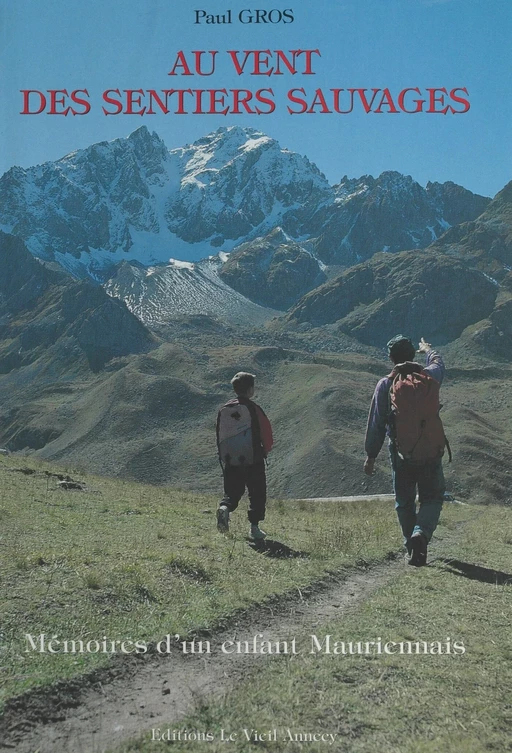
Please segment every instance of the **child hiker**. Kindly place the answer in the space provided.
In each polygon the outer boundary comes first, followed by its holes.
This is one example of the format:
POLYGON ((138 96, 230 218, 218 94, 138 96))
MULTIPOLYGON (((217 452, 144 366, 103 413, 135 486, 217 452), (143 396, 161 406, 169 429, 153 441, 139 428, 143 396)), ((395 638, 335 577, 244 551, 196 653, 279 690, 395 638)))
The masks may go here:
POLYGON ((255 375, 245 372, 238 372, 231 381, 236 396, 219 410, 217 420, 217 445, 224 478, 224 496, 217 511, 217 526, 219 531, 226 533, 229 529, 229 515, 234 511, 247 488, 249 499, 248 517, 250 524, 250 537, 255 540, 266 538, 266 533, 259 528, 259 522, 265 519, 266 491, 265 460, 273 445, 272 427, 269 420, 260 406, 253 402, 255 375))

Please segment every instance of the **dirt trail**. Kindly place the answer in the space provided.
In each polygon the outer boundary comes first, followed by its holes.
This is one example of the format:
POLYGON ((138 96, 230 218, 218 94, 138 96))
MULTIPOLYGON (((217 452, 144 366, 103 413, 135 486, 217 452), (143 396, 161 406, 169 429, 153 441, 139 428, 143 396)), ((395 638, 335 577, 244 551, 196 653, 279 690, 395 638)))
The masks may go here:
MULTIPOLYGON (((224 654, 220 648, 224 641, 248 641, 251 646, 256 635, 258 647, 262 640, 291 642, 296 636, 298 649, 309 651, 312 633, 323 639, 322 626, 350 611, 408 568, 401 553, 376 566, 348 570, 332 575, 303 592, 299 590, 230 619, 226 626, 211 636, 201 636, 203 640, 210 638, 211 654, 183 654, 177 641, 173 641, 171 654, 165 656, 145 654, 143 658, 125 657, 107 670, 99 670, 75 682, 64 682, 10 702, 0 726, 0 753, 100 753, 113 749, 123 742, 153 728, 179 728, 179 719, 193 710, 198 700, 228 691, 254 667, 273 659, 259 654, 224 654)), ((447 548, 445 539, 453 537, 443 530, 432 552, 431 562, 447 548)))

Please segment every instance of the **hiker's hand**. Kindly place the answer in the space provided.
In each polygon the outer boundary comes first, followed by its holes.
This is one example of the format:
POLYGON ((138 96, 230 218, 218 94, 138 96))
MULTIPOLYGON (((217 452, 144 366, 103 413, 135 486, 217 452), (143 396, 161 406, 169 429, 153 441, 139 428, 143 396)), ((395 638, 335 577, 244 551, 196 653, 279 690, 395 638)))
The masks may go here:
POLYGON ((371 458, 367 457, 364 464, 364 473, 369 476, 373 476, 375 472, 374 468, 375 462, 375 458, 371 458))
POLYGON ((432 348, 431 344, 426 342, 423 337, 422 337, 419 344, 417 353, 418 352, 427 352, 432 348))

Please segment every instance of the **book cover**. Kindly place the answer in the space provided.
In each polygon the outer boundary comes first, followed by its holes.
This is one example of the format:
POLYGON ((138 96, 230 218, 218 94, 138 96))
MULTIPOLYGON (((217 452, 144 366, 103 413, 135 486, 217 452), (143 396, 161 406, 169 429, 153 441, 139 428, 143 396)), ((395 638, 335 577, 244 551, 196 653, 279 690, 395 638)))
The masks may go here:
POLYGON ((504 0, 324 0, 246 8, 241 2, 195 5, 153 0, 134 3, 23 0, 0 7, 3 85, 0 118, 0 424, 1 685, 0 750, 39 751, 179 750, 358 751, 451 751, 506 750, 508 714, 502 691, 510 680, 510 460, 509 456, 512 263, 510 196, 510 5, 504 0), (363 472, 366 421, 375 384, 390 371, 386 342, 399 333, 430 342, 446 361, 442 416, 454 453, 453 464, 444 455, 446 494, 425 569, 404 565, 386 448, 379 454, 373 474, 363 472), (272 421, 275 442, 267 466, 266 540, 255 538, 244 498, 220 532, 215 521, 223 483, 215 446, 216 410, 232 396, 231 379, 238 370, 256 375, 255 399, 272 421))

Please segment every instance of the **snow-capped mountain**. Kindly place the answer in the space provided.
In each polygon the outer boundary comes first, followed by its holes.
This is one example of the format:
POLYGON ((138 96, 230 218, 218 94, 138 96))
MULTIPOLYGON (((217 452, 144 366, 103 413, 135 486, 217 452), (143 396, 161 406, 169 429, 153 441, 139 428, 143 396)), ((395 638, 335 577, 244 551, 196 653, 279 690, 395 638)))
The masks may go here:
POLYGON ((338 186, 331 186, 316 166, 305 157, 281 147, 277 141, 256 130, 235 126, 223 128, 182 148, 168 150, 160 137, 143 126, 126 138, 99 143, 58 160, 27 169, 13 167, 0 178, 0 229, 22 237, 32 254, 59 263, 77 277, 89 275, 105 279, 104 269, 123 261, 135 261, 147 267, 173 259, 197 261, 268 234, 278 226, 294 241, 309 241, 308 249, 324 263, 345 265, 367 258, 377 251, 395 251, 428 245, 454 222, 474 220, 486 207, 488 200, 453 184, 431 184, 425 189, 408 176, 388 172, 377 178, 343 179, 338 186))
POLYGON ((127 138, 97 144, 56 161, 28 169, 13 168, 0 178, 0 225, 4 231, 22 236, 32 253, 46 260, 54 259, 76 276, 90 274, 123 260, 135 260, 146 266, 176 258, 183 260, 198 260, 221 250, 230 250, 235 244, 273 228, 285 214, 293 215, 300 232, 304 231, 303 205, 329 197, 329 184, 319 170, 305 158, 281 148, 276 141, 252 129, 223 128, 189 146, 169 151, 158 136, 141 127, 127 138))
POLYGON ((410 177, 394 171, 383 172, 377 179, 370 176, 364 176, 358 179, 350 179, 345 176, 333 189, 335 198, 331 205, 320 208, 312 220, 313 248, 318 257, 328 264, 350 265, 369 258, 379 252, 397 252, 410 249, 426 247, 438 238, 453 224, 472 220, 484 211, 490 200, 475 194, 453 183, 429 183, 425 189, 410 177))

